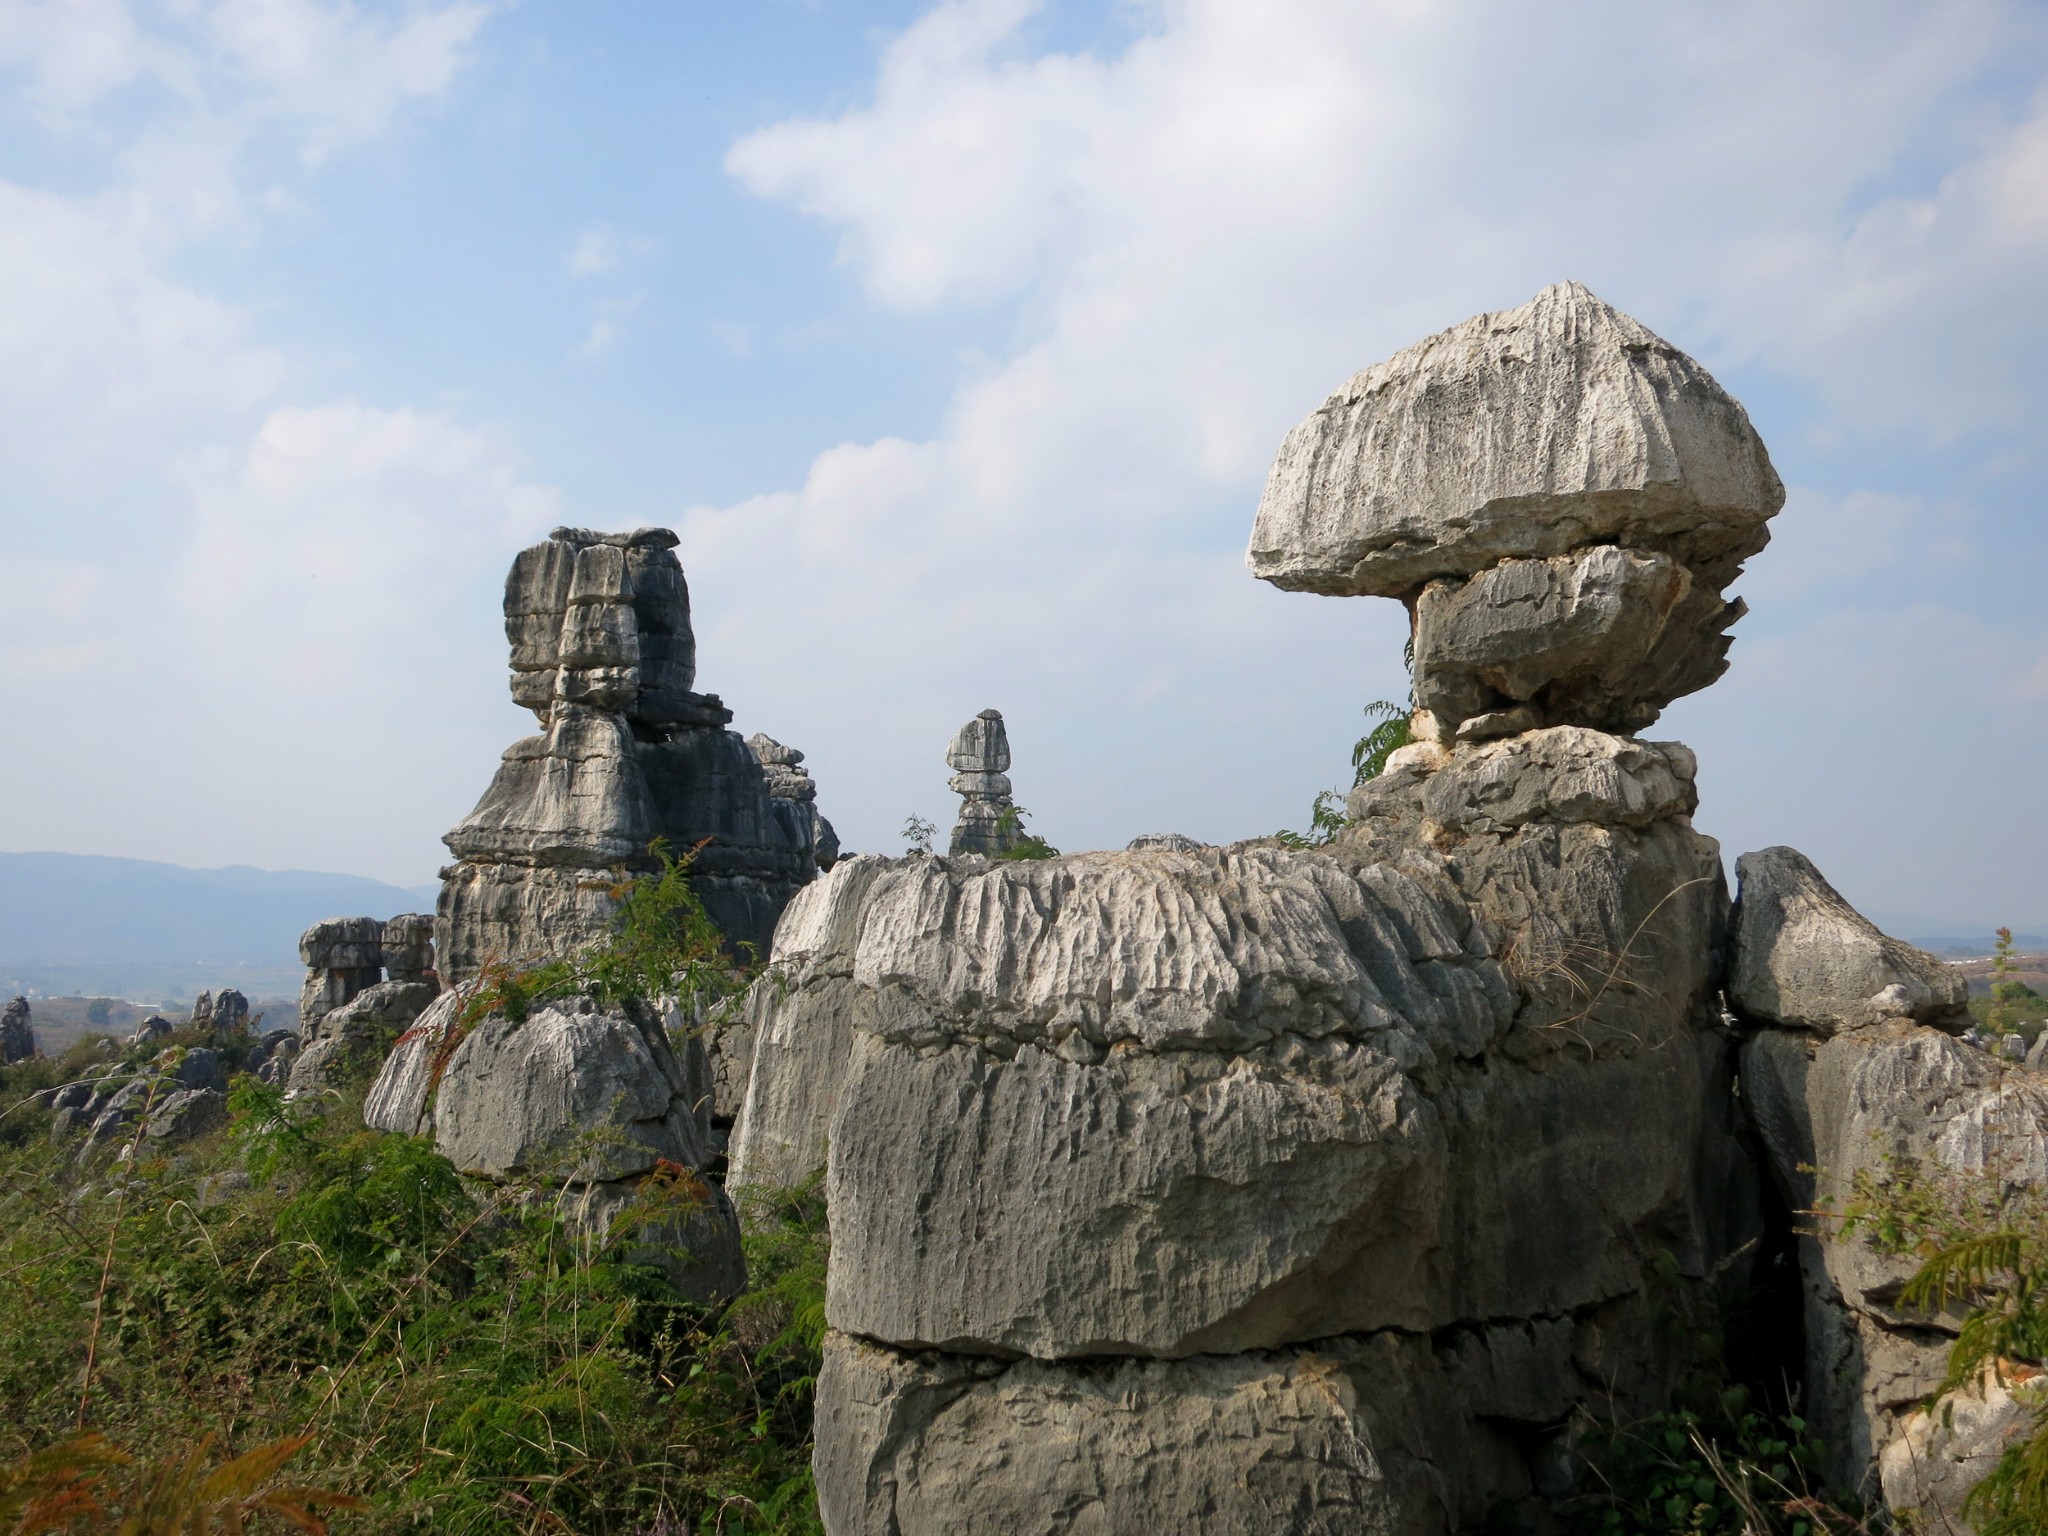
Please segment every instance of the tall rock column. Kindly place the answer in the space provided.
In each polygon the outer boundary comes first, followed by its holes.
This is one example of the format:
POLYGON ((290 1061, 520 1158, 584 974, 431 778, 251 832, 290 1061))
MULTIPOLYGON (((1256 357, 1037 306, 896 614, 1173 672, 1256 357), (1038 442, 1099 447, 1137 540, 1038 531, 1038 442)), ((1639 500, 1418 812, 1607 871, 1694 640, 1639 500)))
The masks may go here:
POLYGON ((776 805, 756 757, 727 725, 732 715, 716 696, 694 692, 695 656, 686 583, 668 529, 612 534, 564 527, 516 557, 506 583, 504 608, 515 700, 534 711, 544 730, 513 745, 477 807, 444 838, 457 860, 444 874, 434 936, 443 980, 459 984, 493 958, 515 963, 573 951, 608 932, 620 879, 657 868, 651 846, 659 837, 678 855, 694 851, 693 886, 729 941, 765 951, 783 905, 817 870, 812 838, 776 805))
POLYGON ((949 844, 950 855, 977 854, 992 856, 1005 852, 1023 839, 1007 771, 1011 764, 1010 748, 1002 715, 994 709, 983 710, 958 731, 947 749, 947 764, 954 770, 948 786, 963 799, 949 844))
MULTIPOLYGON (((1437 726, 1352 801, 1355 822, 1327 847, 1157 847, 1020 862, 849 859, 790 908, 777 967, 750 1000, 759 1035, 733 1176, 797 1177, 824 1155, 833 1234, 815 1469, 826 1526, 836 1536, 1036 1531, 1434 1533, 1472 1529, 1572 1480, 1571 1424, 1586 1413, 1634 1416, 1661 1404, 1686 1360, 1668 1312, 1705 1292, 1755 1229, 1755 1182, 1739 1144, 1715 958, 1728 910, 1716 844, 1693 829, 1695 760, 1684 746, 1629 738, 1663 694, 1718 671, 1727 605, 1685 607, 1692 580, 1719 591, 1776 507, 1777 481, 1741 410, 1691 361, 1577 287, 1456 329, 1379 367, 1288 437, 1254 538, 1254 568, 1312 589, 1448 599, 1427 621, 1437 726), (1471 589, 1507 562, 1568 562, 1554 600, 1471 589), (1626 572, 1682 566, 1640 621, 1650 588, 1626 572)), ((1001 772, 982 750, 960 772, 1001 772)))

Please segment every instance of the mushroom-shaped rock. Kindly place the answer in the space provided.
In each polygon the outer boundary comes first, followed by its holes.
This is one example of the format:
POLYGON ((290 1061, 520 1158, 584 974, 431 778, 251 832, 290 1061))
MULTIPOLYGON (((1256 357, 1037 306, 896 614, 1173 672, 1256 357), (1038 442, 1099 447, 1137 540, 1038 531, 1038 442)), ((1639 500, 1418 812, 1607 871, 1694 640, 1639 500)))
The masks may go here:
POLYGON ((1506 558, 1545 557, 1604 542, 1667 552, 1706 574, 1724 579, 1766 543, 1765 521, 1783 504, 1784 489, 1742 407, 1693 360, 1574 281, 1550 286, 1521 308, 1476 316, 1357 374, 1290 432, 1271 467, 1248 555, 1254 574, 1284 588, 1342 595, 1407 596, 1435 577, 1473 575, 1506 558))
POLYGON ((1286 589, 1402 598, 1412 609, 1416 702, 1446 734, 1473 740, 1558 723, 1629 732, 1650 724, 1668 702, 1712 683, 1727 668, 1728 629, 1745 610, 1721 591, 1767 539, 1766 521, 1783 504, 1784 491, 1744 410, 1693 361, 1574 282, 1550 287, 1519 309, 1476 317, 1359 374, 1286 437, 1272 466, 1247 556, 1253 573, 1286 589))

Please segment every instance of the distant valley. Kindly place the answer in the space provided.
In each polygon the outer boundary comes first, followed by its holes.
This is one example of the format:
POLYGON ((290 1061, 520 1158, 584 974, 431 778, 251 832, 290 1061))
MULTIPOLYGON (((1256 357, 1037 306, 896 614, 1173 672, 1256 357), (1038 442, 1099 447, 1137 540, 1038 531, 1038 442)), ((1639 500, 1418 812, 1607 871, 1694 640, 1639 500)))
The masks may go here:
POLYGON ((339 915, 391 916, 406 911, 432 911, 436 885, 402 888, 360 876, 296 870, 269 871, 243 866, 201 870, 137 859, 42 852, 0 853, 0 990, 10 994, 107 996, 153 1003, 188 1003, 200 990, 236 986, 252 999, 295 996, 302 974, 296 948, 299 935, 315 921, 339 915))

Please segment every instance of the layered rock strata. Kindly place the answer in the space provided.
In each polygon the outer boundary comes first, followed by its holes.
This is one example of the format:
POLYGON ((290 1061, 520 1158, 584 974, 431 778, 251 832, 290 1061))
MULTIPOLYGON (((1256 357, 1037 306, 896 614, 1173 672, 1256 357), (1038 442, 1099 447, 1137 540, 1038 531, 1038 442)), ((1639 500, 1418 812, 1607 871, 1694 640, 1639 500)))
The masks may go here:
POLYGON ((792 905, 777 941, 783 972, 755 989, 758 1038, 733 1179, 796 1177, 825 1155, 834 1234, 817 1466, 828 1528, 837 1533, 1049 1529, 1090 1488, 1108 1532, 1171 1529, 1454 1530, 1562 1475, 1564 1425, 1576 1409, 1647 1406, 1667 1385, 1674 1358, 1651 1325, 1648 1268, 1660 1252, 1701 1280, 1738 1247, 1747 1219, 1738 1146, 1725 1119, 1731 1051, 1717 1029, 1709 961, 1726 906, 1713 843, 1691 831, 1691 756, 1580 733, 1500 765, 1496 749, 1468 748, 1407 771, 1408 794, 1325 850, 1236 847, 1087 854, 1027 864, 852 858, 792 905), (1471 813, 1424 841, 1411 834, 1439 777, 1445 803, 1468 805, 1479 782, 1511 786, 1512 825, 1471 813), (999 1464, 1031 1469, 987 1487, 999 1464))
POLYGON ((954 770, 947 783, 963 801, 950 837, 949 854, 956 856, 964 854, 998 855, 1022 841, 1023 835, 1007 772, 1012 762, 1006 729, 1000 711, 985 709, 958 731, 947 748, 947 764, 954 770))
POLYGON ((464 990, 444 992, 387 1059, 364 1104, 366 1125, 407 1134, 432 1133, 438 1149, 468 1176, 525 1185, 533 1198, 550 1198, 593 1242, 623 1241, 635 1257, 662 1267, 685 1296, 706 1302, 736 1293, 745 1277, 734 1210, 722 1187, 701 1175, 711 1160, 700 1112, 705 1070, 694 1039, 678 1052, 659 1013, 638 1001, 610 1007, 584 996, 547 1004, 518 1019, 495 1013, 463 1026, 464 990))
POLYGON ((758 732, 748 737, 746 743, 763 770, 764 780, 776 803, 775 812, 782 817, 793 836, 803 842, 819 871, 829 870, 839 855, 839 841, 831 823, 816 809, 817 787, 808 770, 802 767, 805 754, 758 732))
POLYGON ((695 851, 692 885, 729 941, 765 952, 783 905, 816 871, 815 836, 771 794, 760 764, 740 736, 723 728, 732 716, 715 695, 694 693, 695 655, 686 584, 667 529, 615 534, 563 527, 518 556, 507 579, 504 608, 515 700, 533 710, 543 730, 512 745, 477 808, 444 838, 457 861, 444 872, 434 935, 443 977, 451 983, 471 979, 487 961, 521 962, 570 951, 607 933, 621 876, 658 868, 651 846, 661 838, 678 854, 695 851))
MULTIPOLYGON (((386 921, 368 917, 329 919, 313 926, 300 938, 299 951, 309 970, 301 991, 300 1026, 296 1039, 267 1080, 282 1082, 295 1094, 333 1086, 344 1072, 376 1067, 393 1040, 417 1019, 442 990, 434 966, 431 918, 421 914, 401 914, 386 921)), ((223 993, 216 1014, 229 995, 240 1001, 240 993, 223 993)))
POLYGON ((1519 309, 1477 316, 1356 375, 1286 437, 1269 475, 1247 556, 1254 574, 1290 590, 1397 597, 1411 609, 1420 733, 1491 737, 1551 723, 1624 731, 1647 727, 1670 700, 1710 684, 1726 669, 1727 630, 1744 608, 1721 593, 1760 548, 1785 492, 1745 412, 1697 363, 1574 282, 1551 286, 1519 309))
POLYGON ((1940 1178, 1991 1176, 2012 1185, 2048 1182, 2048 1080, 2010 1066, 1957 1038, 1968 1022, 1962 975, 1933 957, 1884 935, 1858 913, 1795 850, 1773 847, 1738 860, 1740 894, 1727 990, 1728 1004, 1752 1032, 1741 1050, 1743 1096, 1785 1205, 1802 1216, 1798 1244, 1806 1347, 1805 1412, 1830 1450, 1829 1479, 1837 1489, 1908 1511, 1936 1529, 1959 1514, 1961 1498, 1997 1458, 1978 1455, 1972 1476, 1945 1452, 1975 1448, 1988 1421, 1983 1394, 1956 1406, 1970 1432, 1936 1432, 1919 1407, 1941 1384, 1959 1319, 1903 1309, 1897 1297, 1921 1263, 1916 1254, 1888 1255, 1824 1215, 1849 1207, 1859 1178, 1886 1180, 1902 1159, 1940 1178))

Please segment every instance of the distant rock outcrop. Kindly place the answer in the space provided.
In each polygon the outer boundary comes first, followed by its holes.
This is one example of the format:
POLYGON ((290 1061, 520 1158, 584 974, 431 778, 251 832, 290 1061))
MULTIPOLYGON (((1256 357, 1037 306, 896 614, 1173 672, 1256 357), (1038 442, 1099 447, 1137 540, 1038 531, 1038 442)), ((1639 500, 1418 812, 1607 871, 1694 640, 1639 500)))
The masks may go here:
POLYGON ((1006 771, 1011 767, 1011 751, 1001 712, 986 708, 957 732, 947 750, 947 764, 954 770, 948 785, 963 801, 950 839, 949 854, 1000 855, 1024 839, 1006 771))
POLYGON ((769 792, 776 800, 775 812, 784 818, 793 835, 802 841, 820 872, 829 870, 839 855, 839 841, 831 823, 816 808, 816 783, 802 765, 805 754, 758 732, 747 738, 747 746, 761 765, 769 792))
POLYGON ((604 936, 617 906, 611 892, 621 876, 657 868, 650 846, 661 838, 678 854, 694 851, 692 886, 729 941, 765 952, 783 906, 816 872, 817 836, 808 819, 771 793, 761 764, 738 735, 724 728, 732 716, 715 695, 694 693, 695 661, 687 588, 667 529, 613 534, 558 527, 549 539, 520 553, 506 581, 505 614, 515 700, 534 711, 544 730, 513 745, 477 807, 444 838, 457 860, 444 874, 435 932, 441 974, 450 984, 467 981, 492 959, 515 963, 565 953, 604 936))
POLYGON ((0 1064, 8 1064, 29 1059, 36 1053, 30 1005, 26 997, 16 996, 0 1013, 0 1064))
POLYGON ((362 1071, 376 1066, 393 1040, 414 1022, 442 990, 434 965, 431 918, 421 914, 402 914, 385 921, 366 917, 328 919, 305 931, 298 948, 309 970, 301 991, 300 1028, 290 1048, 269 1047, 267 1053, 277 1064, 267 1080, 281 1080, 296 1094, 332 1085, 344 1070, 362 1071))

